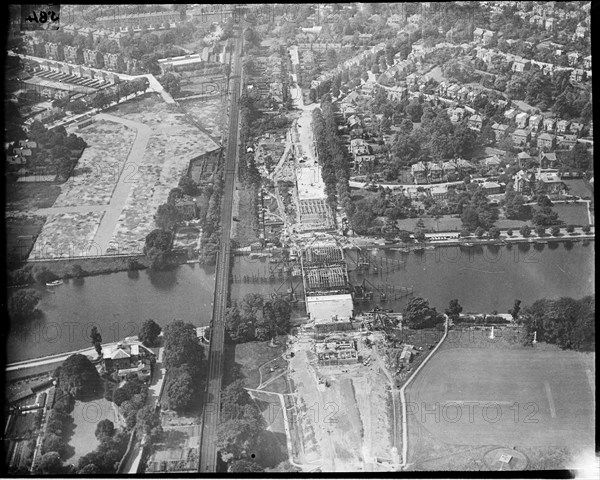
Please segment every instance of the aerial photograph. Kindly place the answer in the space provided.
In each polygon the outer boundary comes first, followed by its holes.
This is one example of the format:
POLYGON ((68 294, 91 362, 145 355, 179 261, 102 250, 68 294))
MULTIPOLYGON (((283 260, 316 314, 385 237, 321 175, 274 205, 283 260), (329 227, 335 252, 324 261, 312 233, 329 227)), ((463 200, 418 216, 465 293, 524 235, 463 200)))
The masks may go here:
POLYGON ((592 20, 599 5, 589 1, 453 1, 449 2, 217 4, 17 4, 6 7, 4 73, 4 315, 3 476, 208 476, 216 474, 374 476, 545 476, 600 478, 600 450, 596 435, 594 150, 592 86, 592 20))

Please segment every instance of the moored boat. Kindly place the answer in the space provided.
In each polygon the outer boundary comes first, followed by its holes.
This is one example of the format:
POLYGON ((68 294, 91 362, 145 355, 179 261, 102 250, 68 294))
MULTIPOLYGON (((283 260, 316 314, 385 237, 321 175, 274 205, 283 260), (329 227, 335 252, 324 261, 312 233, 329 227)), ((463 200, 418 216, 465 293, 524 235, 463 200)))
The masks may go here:
POLYGON ((50 287, 62 285, 63 283, 63 281, 59 279, 57 280, 56 280, 49 282, 46 283, 46 286, 50 287))

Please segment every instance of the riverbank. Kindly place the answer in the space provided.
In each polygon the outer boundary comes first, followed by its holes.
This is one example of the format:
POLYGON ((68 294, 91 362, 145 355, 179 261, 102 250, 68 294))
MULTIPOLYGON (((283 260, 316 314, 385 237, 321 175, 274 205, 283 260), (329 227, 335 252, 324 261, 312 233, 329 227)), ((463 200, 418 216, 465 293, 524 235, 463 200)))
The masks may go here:
POLYGON ((353 238, 343 247, 348 249, 359 248, 369 248, 385 250, 396 250, 400 249, 417 250, 447 246, 462 246, 469 247, 475 245, 502 245, 526 243, 570 242, 591 241, 595 241, 595 235, 593 231, 588 234, 582 232, 578 232, 571 234, 562 234, 558 236, 545 235, 540 237, 534 234, 527 237, 520 235, 518 231, 514 231, 512 236, 508 236, 506 232, 502 232, 499 238, 494 239, 490 238, 466 237, 459 237, 456 232, 438 232, 434 234, 426 234, 426 240, 421 242, 407 243, 400 242, 386 243, 383 239, 363 237, 353 238), (438 237, 451 237, 446 239, 441 239, 438 237))

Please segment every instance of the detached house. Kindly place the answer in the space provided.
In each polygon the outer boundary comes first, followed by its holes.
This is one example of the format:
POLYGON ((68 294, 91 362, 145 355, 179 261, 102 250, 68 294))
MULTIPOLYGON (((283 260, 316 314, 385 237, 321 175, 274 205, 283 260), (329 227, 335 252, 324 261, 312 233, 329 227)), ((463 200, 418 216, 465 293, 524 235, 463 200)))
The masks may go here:
POLYGON ((437 163, 433 162, 428 162, 427 166, 428 172, 428 178, 430 183, 439 182, 443 181, 443 170, 441 165, 437 163))
POLYGON ((515 118, 515 121, 517 125, 517 128, 522 129, 526 128, 528 124, 529 115, 524 112, 520 112, 522 113, 517 114, 515 118))
POLYGON ((532 131, 536 132, 542 127, 543 123, 543 117, 540 115, 532 115, 529 119, 528 123, 529 127, 532 131))
POLYGON ((542 152, 539 157, 539 163, 541 168, 544 169, 553 169, 557 167, 557 158, 555 153, 553 152, 546 153, 542 152))
POLYGON ((546 132, 541 134, 537 137, 537 147, 539 148, 554 149, 556 140, 555 136, 549 133, 546 132))
POLYGON ((140 343, 127 343, 123 342, 108 346, 103 348, 103 367, 106 372, 114 374, 119 380, 123 380, 130 374, 136 374, 138 378, 145 381, 150 379, 152 364, 155 363, 155 356, 153 352, 140 343))
POLYGON ((569 130, 571 122, 567 120, 559 120, 556 127, 558 133, 564 134, 569 132, 569 130))
POLYGON ((505 134, 508 129, 508 125, 495 123, 491 127, 494 132, 496 141, 499 141, 505 134))
POLYGON ((423 184, 427 183, 427 171, 426 167, 423 162, 419 162, 412 165, 411 168, 411 173, 413 177, 414 184, 423 184))
POLYGON ((513 144, 518 147, 518 146, 522 146, 526 144, 530 141, 531 136, 529 131, 522 129, 516 129, 512 134, 512 136, 513 144))
POLYGON ((482 127, 482 124, 483 120, 481 116, 482 115, 475 114, 471 116, 470 116, 468 120, 468 124, 469 128, 474 129, 472 130, 480 131, 482 127))
POLYGON ((517 160, 519 168, 527 168, 531 162, 532 158, 528 153, 524 152, 519 152, 517 155, 517 160))
POLYGON ((556 124, 556 119, 551 117, 550 117, 543 119, 543 125, 544 131, 548 132, 550 131, 554 132, 556 124))

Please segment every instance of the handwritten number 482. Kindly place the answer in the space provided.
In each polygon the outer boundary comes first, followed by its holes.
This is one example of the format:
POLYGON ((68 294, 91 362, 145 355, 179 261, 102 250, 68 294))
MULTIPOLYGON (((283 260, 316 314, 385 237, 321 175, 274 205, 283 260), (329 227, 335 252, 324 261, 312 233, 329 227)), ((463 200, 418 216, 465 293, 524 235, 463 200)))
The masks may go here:
POLYGON ((29 22, 42 23, 46 23, 49 17, 52 22, 55 22, 59 20, 59 18, 54 11, 48 11, 48 14, 44 11, 40 11, 39 15, 39 19, 35 11, 32 11, 32 14, 29 15, 26 20, 29 22))

